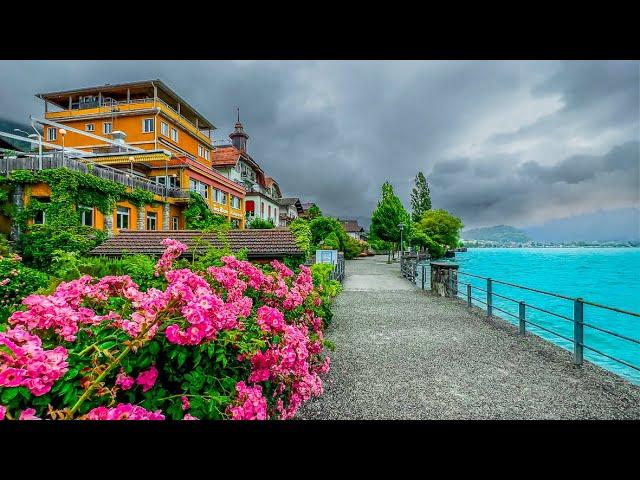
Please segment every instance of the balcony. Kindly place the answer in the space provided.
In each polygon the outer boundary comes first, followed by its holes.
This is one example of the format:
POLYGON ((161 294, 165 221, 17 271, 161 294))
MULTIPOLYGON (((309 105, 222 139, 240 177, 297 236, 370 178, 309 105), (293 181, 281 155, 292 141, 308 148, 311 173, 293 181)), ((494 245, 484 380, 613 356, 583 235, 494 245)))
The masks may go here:
POLYGON ((95 175, 100 178, 113 181, 132 189, 138 188, 162 197, 168 197, 176 199, 189 199, 189 193, 187 189, 166 187, 134 173, 125 172, 108 166, 82 161, 63 156, 59 153, 43 155, 41 162, 37 156, 19 156, 9 157, 0 155, 0 175, 8 176, 14 170, 29 170, 33 171, 56 168, 65 168, 87 174, 95 175))
POLYGON ((209 137, 202 132, 195 123, 189 120, 164 101, 159 98, 147 97, 142 98, 118 101, 107 97, 100 101, 82 102, 72 102, 69 109, 53 112, 50 111, 45 113, 45 118, 52 120, 67 118, 67 117, 96 115, 139 110, 151 110, 159 106, 164 111, 174 120, 210 147, 214 146, 209 137))

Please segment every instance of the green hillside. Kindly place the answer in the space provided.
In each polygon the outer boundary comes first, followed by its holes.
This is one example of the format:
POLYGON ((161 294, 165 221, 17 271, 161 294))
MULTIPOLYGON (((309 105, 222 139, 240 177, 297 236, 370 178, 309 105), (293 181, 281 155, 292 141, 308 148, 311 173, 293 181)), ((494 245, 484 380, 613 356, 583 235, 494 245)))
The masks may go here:
POLYGON ((525 232, 514 227, 505 225, 498 225, 500 226, 484 227, 466 230, 462 232, 461 237, 465 240, 479 240, 506 243, 511 242, 522 243, 532 241, 525 232))

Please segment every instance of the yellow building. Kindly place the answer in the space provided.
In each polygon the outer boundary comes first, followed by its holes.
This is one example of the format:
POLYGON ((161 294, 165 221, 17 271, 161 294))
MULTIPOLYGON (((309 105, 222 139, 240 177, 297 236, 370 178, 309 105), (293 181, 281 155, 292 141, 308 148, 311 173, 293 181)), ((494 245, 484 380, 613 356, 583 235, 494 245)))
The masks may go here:
MULTIPOLYGON (((45 103, 43 141, 65 148, 89 152, 94 155, 84 160, 116 169, 140 183, 152 182, 159 187, 160 197, 169 204, 169 212, 150 211, 144 214, 145 219, 138 218, 138 212, 126 205, 118 205, 122 213, 114 212, 113 232, 125 225, 130 229, 184 229, 185 223, 182 213, 188 199, 188 190, 196 191, 204 197, 213 213, 226 217, 237 228, 244 228, 245 210, 245 190, 242 185, 227 178, 212 167, 213 145, 210 135, 215 126, 160 80, 152 80, 36 94, 45 103)), ((99 229, 104 221, 96 210, 94 223, 99 229)))

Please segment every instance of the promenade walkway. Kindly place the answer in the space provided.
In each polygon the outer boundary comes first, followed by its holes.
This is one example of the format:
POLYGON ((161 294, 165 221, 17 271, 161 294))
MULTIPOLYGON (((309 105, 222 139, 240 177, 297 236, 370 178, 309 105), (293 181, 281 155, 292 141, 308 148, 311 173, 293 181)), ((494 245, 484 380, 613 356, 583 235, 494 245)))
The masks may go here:
POLYGON ((336 344, 336 352, 330 352, 332 365, 324 383, 326 391, 321 397, 311 400, 300 410, 298 418, 307 419, 640 419, 640 388, 588 362, 581 368, 573 367, 571 354, 533 335, 519 336, 515 327, 500 319, 490 320, 480 313, 469 312, 465 302, 438 297, 418 289, 401 277, 398 264, 386 265, 386 255, 347 261, 344 290, 335 300, 333 322, 326 335, 336 344))

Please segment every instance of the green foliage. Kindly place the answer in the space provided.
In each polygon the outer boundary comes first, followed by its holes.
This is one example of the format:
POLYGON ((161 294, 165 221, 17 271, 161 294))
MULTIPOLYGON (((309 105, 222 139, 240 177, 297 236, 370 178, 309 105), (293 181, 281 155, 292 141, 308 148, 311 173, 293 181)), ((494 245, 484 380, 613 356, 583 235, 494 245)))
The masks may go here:
POLYGON ((320 305, 314 306, 314 313, 318 316, 324 319, 325 325, 329 325, 333 315, 330 307, 333 298, 342 291, 342 286, 338 280, 330 280, 330 275, 334 267, 332 264, 319 263, 311 266, 312 277, 315 288, 319 295, 321 301, 320 305))
POLYGON ((309 222, 301 218, 299 218, 290 223, 289 228, 292 231, 296 238, 296 244, 303 252, 304 250, 306 256, 309 256, 313 254, 312 237, 311 229, 309 225, 309 222))
POLYGON ((318 206, 314 204, 308 209, 307 214, 307 218, 310 220, 322 216, 322 212, 318 206))
POLYGON ((418 172, 415 179, 415 186, 412 191, 411 196, 412 219, 414 222, 418 222, 423 213, 431 209, 432 205, 431 203, 429 186, 423 172, 418 172))
POLYGON ((411 228, 409 215, 402 204, 399 198, 394 194, 392 185, 386 181, 382 186, 382 196, 378 203, 377 207, 373 213, 372 217, 370 230, 373 238, 394 244, 399 243, 401 236, 398 226, 401 222, 405 225, 403 237, 407 239, 411 238, 411 228))
POLYGON ((222 227, 229 223, 225 217, 214 214, 204 198, 198 192, 190 192, 190 198, 187 209, 185 209, 184 214, 187 230, 200 230, 204 231, 213 228, 222 227))
POLYGON ((352 259, 356 257, 361 253, 362 253, 366 245, 366 243, 360 241, 348 235, 347 235, 344 252, 345 259, 352 259))
MULTIPOLYGON (((48 285, 49 281, 49 277, 43 272, 24 266, 21 262, 19 256, 7 252, 7 255, 0 255, 0 323, 5 322, 12 312, 18 308, 23 298, 48 285)), ((6 250, 3 246, 2 251, 6 250)))
POLYGON ((459 235, 463 224, 460 218, 453 216, 446 211, 441 210, 430 210, 424 213, 419 221, 415 226, 415 231, 412 236, 412 241, 419 242, 415 244, 424 246, 428 249, 432 257, 438 258, 443 256, 447 248, 456 248, 459 243, 459 235))
POLYGON ((106 239, 106 233, 90 227, 81 226, 60 228, 47 224, 45 225, 33 225, 29 231, 21 235, 18 244, 25 261, 36 268, 48 270, 52 263, 54 251, 75 252, 81 255, 86 254, 106 239))
POLYGON ((336 232, 332 230, 321 242, 319 247, 323 249, 334 250, 342 250, 341 247, 340 241, 336 232))
POLYGON ((136 188, 129 192, 125 186, 119 183, 64 168, 56 168, 37 171, 21 170, 13 171, 9 177, 2 179, 2 183, 12 188, 19 184, 24 185, 27 195, 33 184, 44 183, 51 188, 50 202, 41 202, 32 197, 22 209, 9 208, 4 210, 20 227, 23 232, 19 240, 18 245, 26 263, 45 270, 50 267, 54 251, 76 252, 80 255, 85 254, 106 239, 106 234, 99 230, 81 225, 77 205, 96 208, 105 215, 111 215, 117 202, 127 201, 136 206, 150 205, 155 203, 153 193, 136 188), (27 221, 40 211, 46 212, 46 224, 27 226, 27 221))
POLYGON ((252 229, 270 229, 275 228, 275 225, 272 219, 270 219, 264 220, 258 217, 255 217, 247 226, 247 228, 252 229))

